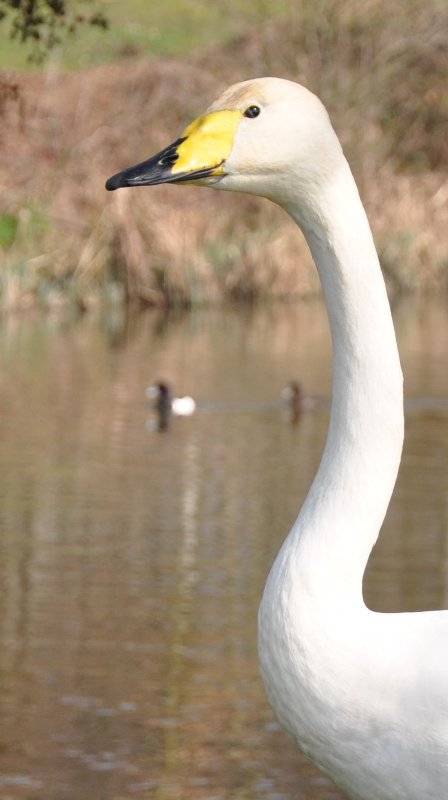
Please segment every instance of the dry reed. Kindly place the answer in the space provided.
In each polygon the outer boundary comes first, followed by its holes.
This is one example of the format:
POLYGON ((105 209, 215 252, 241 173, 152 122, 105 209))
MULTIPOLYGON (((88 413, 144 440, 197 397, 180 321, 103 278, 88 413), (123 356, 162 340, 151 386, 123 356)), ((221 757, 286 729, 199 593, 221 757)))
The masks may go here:
POLYGON ((151 190, 123 190, 108 196, 103 180, 122 167, 142 160, 169 142, 229 82, 253 75, 275 73, 298 80, 317 90, 329 108, 354 170, 371 220, 387 279, 395 289, 416 290, 447 285, 448 250, 446 241, 448 125, 448 101, 442 91, 448 70, 448 14, 443 3, 411 0, 416 19, 406 24, 405 13, 397 11, 398 21, 384 20, 385 2, 319 0, 327 14, 310 17, 311 3, 302 3, 302 16, 295 23, 267 25, 260 31, 192 61, 130 61, 73 74, 53 73, 9 75, 7 81, 20 89, 5 96, 2 106, 0 218, 13 215, 18 221, 14 241, 4 244, 0 301, 4 308, 41 303, 49 305, 71 298, 85 309, 107 296, 110 287, 119 287, 128 301, 161 306, 240 299, 304 296, 319 290, 306 248, 291 222, 273 205, 248 197, 161 186, 151 190))

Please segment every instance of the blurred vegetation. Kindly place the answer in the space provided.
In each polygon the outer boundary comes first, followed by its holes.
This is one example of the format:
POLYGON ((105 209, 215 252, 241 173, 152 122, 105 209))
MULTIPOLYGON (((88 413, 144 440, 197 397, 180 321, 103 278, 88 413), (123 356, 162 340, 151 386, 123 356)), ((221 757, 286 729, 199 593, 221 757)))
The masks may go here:
POLYGON ((57 57, 46 70, 4 73, 0 85, 1 150, 0 250, 4 264, 0 287, 2 306, 55 305, 70 299, 86 309, 109 297, 158 305, 184 305, 196 302, 302 296, 319 290, 308 252, 294 226, 276 207, 255 198, 172 187, 106 194, 103 181, 115 171, 149 156, 166 144, 229 83, 256 75, 281 75, 305 84, 324 100, 356 176, 370 218, 389 286, 399 292, 447 286, 448 258, 446 223, 448 204, 448 5, 445 0, 410 0, 391 9, 386 0, 313 0, 245 3, 241 0, 208 4, 195 0, 167 0, 162 8, 134 0, 126 4, 107 2, 110 30, 103 35, 85 27, 57 57), (60 66, 99 63, 104 65, 66 73, 60 66))
MULTIPOLYGON (((85 4, 93 3, 94 16, 107 20, 107 31, 90 26, 65 26, 65 30, 70 27, 70 35, 54 46, 50 55, 52 64, 65 69, 76 69, 113 62, 126 57, 180 57, 221 45, 269 19, 274 20, 285 20, 290 16, 291 0, 251 0, 250 4, 243 0, 216 0, 212 3, 202 0, 164 0, 163 4, 143 0, 80 0, 64 4, 76 10, 79 17, 85 4)), ((0 26, 0 68, 30 68, 29 56, 32 52, 32 41, 23 45, 9 36, 11 28, 6 19, 0 26)), ((14 5, 29 0, 11 0, 14 5)), ((9 0, 0 0, 0 6, 9 0)), ((48 0, 51 4, 61 0, 48 0)), ((47 0, 37 0, 43 3, 47 0)))
POLYGON ((61 44, 68 33, 74 34, 80 26, 88 25, 104 29, 108 27, 107 17, 100 9, 92 7, 92 0, 78 0, 78 2, 68 2, 68 0, 0 0, 0 17, 2 33, 9 33, 9 38, 20 45, 31 44, 28 54, 29 61, 40 64, 54 47, 61 44))

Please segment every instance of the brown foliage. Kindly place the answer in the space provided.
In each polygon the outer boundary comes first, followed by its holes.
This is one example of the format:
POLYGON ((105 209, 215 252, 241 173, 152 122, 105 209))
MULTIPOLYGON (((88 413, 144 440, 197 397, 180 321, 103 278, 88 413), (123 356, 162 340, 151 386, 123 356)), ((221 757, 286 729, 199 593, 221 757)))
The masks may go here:
POLYGON ((0 181, 3 190, 0 213, 17 213, 20 225, 16 243, 8 252, 8 262, 27 262, 27 294, 35 295, 42 275, 49 276, 49 286, 66 287, 68 281, 73 293, 87 302, 111 280, 123 284, 128 299, 157 305, 267 296, 305 295, 318 290, 317 278, 309 266, 310 257, 293 224, 273 205, 248 197, 170 187, 105 193, 104 180, 115 171, 144 159, 177 137, 180 131, 228 83, 255 75, 276 73, 305 83, 320 94, 330 111, 361 188, 388 276, 397 288, 416 288, 445 283, 447 262, 446 231, 447 100, 442 91, 442 77, 446 80, 447 48, 438 34, 443 28, 432 7, 418 41, 386 41, 379 15, 383 4, 371 2, 369 30, 364 15, 347 17, 348 4, 328 3, 334 16, 343 5, 346 19, 323 18, 314 28, 271 26, 191 61, 130 61, 73 74, 11 75, 7 85, 20 87, 21 107, 8 96, 3 104, 0 181), (38 205, 49 222, 37 237, 26 233, 30 202, 38 205))

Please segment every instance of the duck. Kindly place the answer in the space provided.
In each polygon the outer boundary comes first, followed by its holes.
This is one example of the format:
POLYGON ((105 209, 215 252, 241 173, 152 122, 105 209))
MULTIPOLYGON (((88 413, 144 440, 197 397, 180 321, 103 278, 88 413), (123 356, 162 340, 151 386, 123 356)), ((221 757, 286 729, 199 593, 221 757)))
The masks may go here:
POLYGON ((179 397, 174 396, 168 383, 161 381, 148 387, 145 391, 146 396, 154 401, 154 408, 160 413, 166 415, 171 412, 176 416, 190 416, 194 414, 197 408, 196 402, 191 396, 187 395, 179 397))
POLYGON ((324 402, 322 398, 317 397, 305 394, 302 384, 298 380, 293 379, 281 390, 281 398, 289 413, 290 420, 293 424, 298 422, 303 412, 316 410, 320 407, 324 407, 324 402))
POLYGON ((369 223, 350 167, 323 103, 307 88, 282 78, 266 77, 240 82, 228 88, 165 149, 148 159, 113 175, 106 183, 107 190, 167 183, 204 186, 256 195, 280 205, 304 234, 319 275, 331 330, 333 369, 332 399, 327 437, 319 467, 303 504, 269 571, 258 612, 258 651, 261 674, 267 696, 282 726, 310 760, 353 800, 440 800, 448 794, 448 612, 443 610, 381 614, 365 605, 362 586, 364 571, 387 510, 401 459, 404 429, 402 372, 388 297, 369 223))
MULTIPOLYGON (((172 410, 172 395, 169 385, 163 381, 162 381, 147 387, 145 391, 146 397, 152 401, 152 406, 157 416, 157 431, 168 431, 172 410)), ((147 424, 148 430, 153 430, 155 427, 151 419, 147 424)))

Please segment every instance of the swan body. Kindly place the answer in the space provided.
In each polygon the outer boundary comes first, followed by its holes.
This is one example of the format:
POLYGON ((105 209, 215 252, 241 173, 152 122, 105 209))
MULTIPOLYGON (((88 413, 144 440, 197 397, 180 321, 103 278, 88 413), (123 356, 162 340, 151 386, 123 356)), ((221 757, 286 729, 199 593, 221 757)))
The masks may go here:
POLYGON ((448 796, 448 612, 388 613, 371 612, 364 604, 362 592, 363 572, 384 518, 399 468, 403 436, 402 376, 390 308, 370 229, 352 174, 322 103, 298 84, 274 78, 250 80, 231 87, 165 151, 110 178, 107 189, 165 182, 192 182, 264 196, 282 206, 304 233, 319 273, 329 317, 333 348, 333 395, 328 436, 320 466, 302 508, 270 571, 259 610, 259 661, 267 694, 278 718, 303 751, 354 800, 440 800, 448 796))

